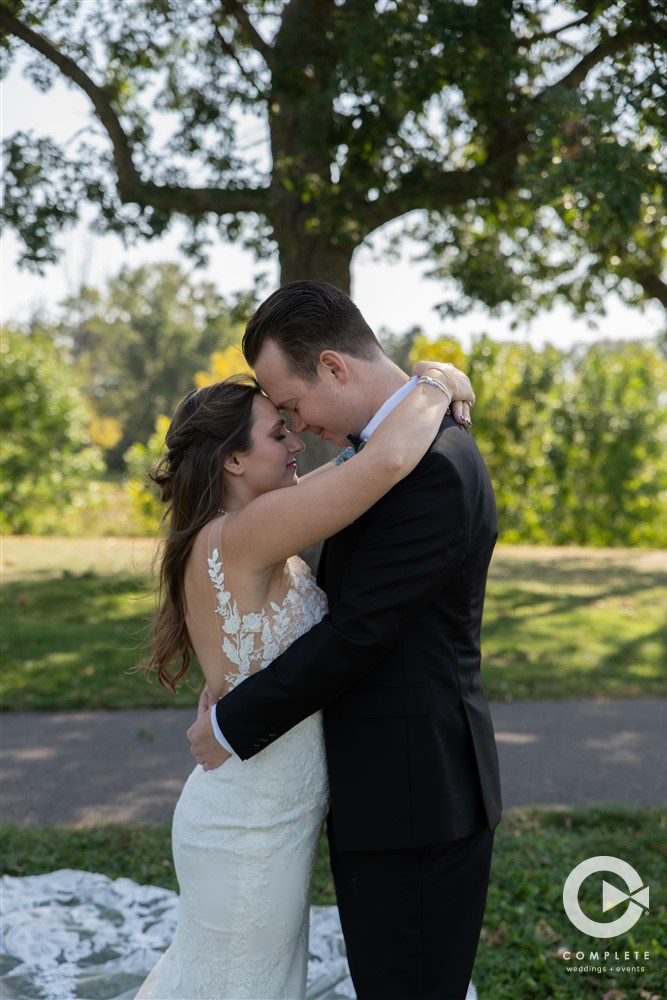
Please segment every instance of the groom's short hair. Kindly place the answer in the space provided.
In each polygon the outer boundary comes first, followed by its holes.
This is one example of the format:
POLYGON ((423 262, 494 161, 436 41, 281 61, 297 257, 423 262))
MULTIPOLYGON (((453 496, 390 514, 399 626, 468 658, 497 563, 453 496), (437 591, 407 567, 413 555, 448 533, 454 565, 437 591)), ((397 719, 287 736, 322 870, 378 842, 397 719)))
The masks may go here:
POLYGON ((383 349, 358 308, 345 293, 326 281, 314 279, 291 282, 276 290, 260 305, 247 324, 242 343, 243 353, 249 365, 254 367, 265 343, 270 340, 280 348, 286 359, 289 372, 311 383, 317 381, 316 371, 321 351, 330 349, 364 360, 373 360, 383 349))

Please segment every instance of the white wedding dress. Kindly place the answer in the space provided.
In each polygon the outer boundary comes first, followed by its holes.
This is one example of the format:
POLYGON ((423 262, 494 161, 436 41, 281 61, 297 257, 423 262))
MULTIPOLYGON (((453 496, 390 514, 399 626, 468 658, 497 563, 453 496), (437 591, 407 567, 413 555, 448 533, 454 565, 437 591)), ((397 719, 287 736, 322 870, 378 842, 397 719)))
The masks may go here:
MULTIPOLYGON (((308 718, 247 762, 233 756, 217 770, 206 772, 198 765, 187 780, 175 811, 173 823, 173 853, 180 889, 179 917, 174 939, 137 994, 138 1000, 282 999, 297 1000, 306 996, 310 882, 328 801, 328 788, 321 718, 319 713, 308 718)), ((260 612, 243 613, 228 590, 217 548, 209 555, 209 569, 222 629, 222 646, 226 661, 234 667, 225 679, 231 687, 272 660, 325 614, 326 600, 305 563, 293 556, 286 565, 280 595, 260 612)))

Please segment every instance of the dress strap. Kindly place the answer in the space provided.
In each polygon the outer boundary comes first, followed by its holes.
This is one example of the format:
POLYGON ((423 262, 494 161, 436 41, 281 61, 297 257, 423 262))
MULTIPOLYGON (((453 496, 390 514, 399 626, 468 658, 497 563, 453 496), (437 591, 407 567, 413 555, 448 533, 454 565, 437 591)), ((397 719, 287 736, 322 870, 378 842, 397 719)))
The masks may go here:
POLYGON ((217 550, 218 554, 215 561, 221 561, 221 543, 224 524, 228 515, 224 514, 222 517, 213 519, 210 523, 208 532, 207 545, 207 556, 209 560, 213 557, 214 551, 217 550))
POLYGON ((224 626, 223 619, 226 611, 229 607, 229 600, 232 596, 225 589, 224 567, 222 562, 221 545, 224 524, 227 514, 220 518, 216 518, 210 523, 207 540, 207 567, 213 602, 213 610, 217 620, 221 646, 224 641, 224 626))

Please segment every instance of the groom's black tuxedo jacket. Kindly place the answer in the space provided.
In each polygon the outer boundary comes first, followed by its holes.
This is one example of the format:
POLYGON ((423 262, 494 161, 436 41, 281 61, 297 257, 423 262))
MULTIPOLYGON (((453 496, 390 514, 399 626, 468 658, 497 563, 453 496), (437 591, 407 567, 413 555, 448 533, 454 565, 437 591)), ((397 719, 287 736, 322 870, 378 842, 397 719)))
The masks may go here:
POLYGON ((409 847, 446 842, 498 824, 501 808, 497 757, 492 726, 480 679, 480 630, 487 572, 498 529, 492 485, 473 438, 447 415, 432 446, 417 468, 360 518, 324 544, 317 580, 328 594, 329 613, 269 666, 246 680, 218 703, 216 713, 223 732, 241 758, 251 757, 308 715, 323 707, 331 796, 329 836, 335 850, 369 850, 409 847))

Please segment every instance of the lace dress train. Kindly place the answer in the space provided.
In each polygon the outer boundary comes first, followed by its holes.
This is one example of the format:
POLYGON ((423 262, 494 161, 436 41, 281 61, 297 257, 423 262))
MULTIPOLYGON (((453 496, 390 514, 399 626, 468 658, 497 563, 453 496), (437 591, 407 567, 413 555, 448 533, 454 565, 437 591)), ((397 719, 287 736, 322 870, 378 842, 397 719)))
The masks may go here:
MULTIPOLYGON (((309 890, 318 843, 327 806, 327 778, 321 719, 318 713, 308 718, 251 760, 230 759, 220 768, 207 773, 198 765, 185 783, 173 820, 173 853, 180 889, 179 918, 174 940, 141 987, 136 1000, 224 1000, 259 1000, 263 998, 294 1000, 305 997, 308 953, 309 890)), ((243 614, 226 589, 222 565, 215 549, 209 559, 209 572, 216 595, 216 612, 222 617, 224 655, 237 669, 226 678, 232 685, 271 660, 325 614, 325 599, 302 560, 290 559, 285 569, 284 597, 262 611, 243 614)))

